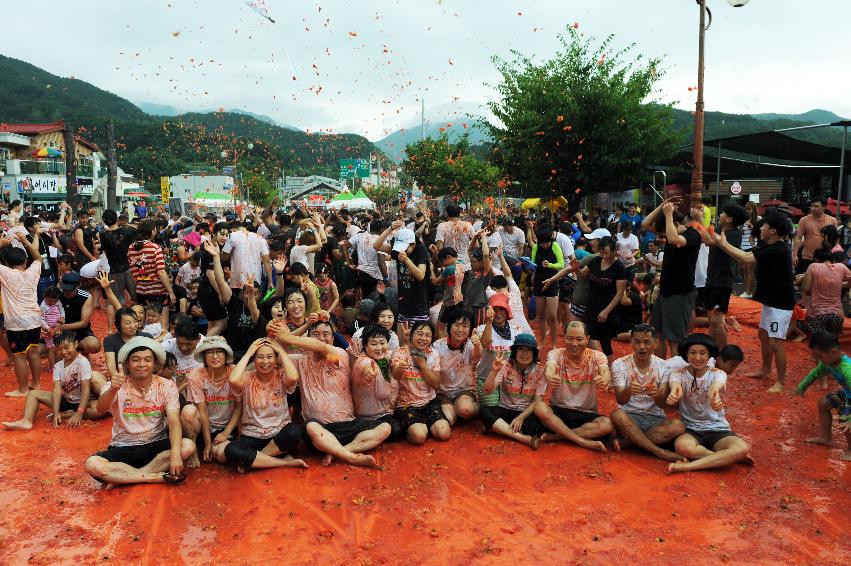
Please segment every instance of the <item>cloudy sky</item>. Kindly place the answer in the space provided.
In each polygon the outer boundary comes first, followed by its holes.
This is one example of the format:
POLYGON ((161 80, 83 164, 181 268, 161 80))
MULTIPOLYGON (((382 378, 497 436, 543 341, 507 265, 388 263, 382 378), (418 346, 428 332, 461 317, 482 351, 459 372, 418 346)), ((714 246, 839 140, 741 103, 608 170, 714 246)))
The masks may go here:
MULTIPOLYGON (((273 25, 239 0, 97 0, 43 3, 6 0, 3 12, 6 35, 0 53, 27 61, 59 76, 74 76, 136 102, 153 102, 190 110, 243 108, 310 131, 358 132, 374 140, 419 120, 420 99, 424 96, 427 116, 476 113, 494 92, 488 85, 499 81, 490 56, 506 56, 512 48, 543 61, 558 49, 557 34, 576 22, 583 33, 600 39, 614 33, 616 47, 636 43, 636 52, 651 57, 664 57, 667 73, 660 84, 659 98, 692 110, 696 80, 698 9, 693 0, 430 0, 360 1, 266 0, 273 25), (73 31, 74 54, 66 56, 60 37, 67 30, 73 31)), ((752 0, 743 8, 731 8, 725 0, 708 0, 715 20, 707 35, 706 109, 740 113, 774 112, 797 113, 820 107, 851 117, 851 81, 846 58, 851 49, 851 35, 829 22, 851 21, 851 2, 840 0, 752 0)))

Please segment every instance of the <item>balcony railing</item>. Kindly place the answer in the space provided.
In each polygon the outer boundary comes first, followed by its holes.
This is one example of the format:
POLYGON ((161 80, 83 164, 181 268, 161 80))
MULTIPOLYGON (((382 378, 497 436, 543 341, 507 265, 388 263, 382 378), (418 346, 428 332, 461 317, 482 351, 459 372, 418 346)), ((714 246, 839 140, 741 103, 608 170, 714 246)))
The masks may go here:
POLYGON ((65 175, 66 170, 64 161, 50 160, 20 160, 20 170, 21 174, 38 174, 61 175, 65 175))

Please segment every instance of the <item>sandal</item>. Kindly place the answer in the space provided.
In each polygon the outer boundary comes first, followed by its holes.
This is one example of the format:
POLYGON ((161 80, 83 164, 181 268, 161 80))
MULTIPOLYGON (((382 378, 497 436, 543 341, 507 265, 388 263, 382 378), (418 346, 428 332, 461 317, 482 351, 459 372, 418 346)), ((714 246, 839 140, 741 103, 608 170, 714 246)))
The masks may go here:
POLYGON ((182 473, 178 475, 173 475, 169 472, 165 472, 162 477, 165 483, 175 485, 179 484, 184 482, 186 478, 186 475, 182 473))

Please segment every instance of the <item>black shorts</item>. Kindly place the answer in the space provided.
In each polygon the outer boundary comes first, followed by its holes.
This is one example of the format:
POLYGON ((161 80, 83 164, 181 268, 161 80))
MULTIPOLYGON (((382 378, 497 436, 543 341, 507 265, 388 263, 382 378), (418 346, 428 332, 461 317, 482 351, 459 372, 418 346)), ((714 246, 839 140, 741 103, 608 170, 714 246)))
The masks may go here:
POLYGON ((362 290, 362 297, 366 298, 375 291, 379 280, 360 270, 357 270, 357 278, 358 284, 362 290))
MULTIPOLYGON (((488 430, 492 430, 494 423, 498 420, 502 420, 509 425, 523 411, 496 406, 492 407, 488 406, 480 407, 479 418, 488 430)), ((547 430, 538 418, 533 414, 529 414, 524 421, 521 429, 521 433, 532 436, 538 436, 547 430)))
POLYGON ((407 429, 402 427, 397 419, 396 420, 395 414, 391 413, 377 418, 364 418, 371 423, 371 428, 375 428, 384 423, 390 425, 391 429, 391 433, 387 440, 400 440, 405 438, 407 433, 407 429))
POLYGON ((551 284, 546 290, 542 289, 543 283, 543 278, 539 283, 539 278, 537 272, 534 277, 533 289, 533 293, 535 297, 556 297, 559 295, 559 291, 560 285, 556 284, 551 284))
POLYGON ((79 403, 71 403, 63 396, 60 401, 59 412, 77 411, 79 407, 79 403))
POLYGON ((109 446, 106 450, 98 452, 95 455, 103 458, 111 462, 122 462, 134 468, 138 469, 143 467, 152 461, 158 454, 170 450, 171 446, 169 438, 165 438, 146 444, 131 446, 109 446))
POLYGON ((10 349, 13 354, 25 354, 33 346, 38 348, 40 340, 41 328, 36 326, 36 328, 22 331, 10 330, 6 330, 10 349))
POLYGON ((305 425, 303 435, 305 442, 310 446, 315 448, 307 432, 307 425, 310 422, 316 422, 333 435, 342 445, 346 445, 352 441, 357 435, 364 431, 373 429, 378 426, 374 421, 360 418, 355 418, 354 420, 331 423, 320 423, 317 421, 308 421, 305 425))
POLYGON ((851 404, 851 399, 848 398, 843 390, 839 390, 835 392, 827 394, 825 398, 830 404, 831 407, 835 409, 842 415, 844 409, 851 404))
POLYGON ((217 321, 227 319, 227 310, 225 306, 221 304, 218 294, 214 291, 210 293, 203 293, 199 292, 198 297, 198 304, 204 313, 204 317, 209 321, 217 321))
POLYGON ((707 301, 707 292, 706 287, 697 287, 695 295, 694 311, 696 315, 702 316, 707 314, 708 308, 705 306, 707 301))
POLYGON ((448 392, 442 392, 438 393, 438 398, 441 404, 452 404, 462 396, 468 396, 475 402, 477 398, 476 392, 472 389, 464 389, 448 392))
POLYGON ((698 290, 698 296, 702 303, 702 307, 708 312, 713 310, 717 310, 724 314, 728 313, 730 297, 732 293, 732 288, 716 286, 709 286, 698 290), (699 291, 703 291, 702 295, 699 291))
POLYGON ((738 436, 730 430, 720 429, 722 430, 700 431, 696 431, 687 428, 686 432, 695 438, 699 444, 710 450, 714 450, 714 447, 717 442, 724 438, 732 436, 738 436))
POLYGON ((562 420, 567 427, 572 429, 577 428, 585 424, 592 422, 601 416, 600 414, 593 412, 589 412, 555 406, 551 406, 552 411, 558 418, 562 420))
POLYGON ((412 425, 419 424, 425 424, 429 430, 435 423, 446 419, 441 407, 442 404, 440 399, 436 397, 425 405, 421 406, 398 407, 395 412, 395 417, 403 431, 407 431, 412 425))
POLYGON ((74 330, 77 341, 80 342, 86 338, 91 336, 95 336, 91 329, 92 328, 84 328, 82 329, 74 330))
MULTIPOLYGON (((196 446, 199 453, 202 452, 206 444, 204 440, 203 434, 199 432, 196 438, 196 446)), ((217 435, 221 433, 225 429, 215 429, 211 431, 210 435, 211 437, 211 441, 214 441, 217 435)), ((229 442, 235 440, 235 434, 232 432, 228 438, 229 442)))
POLYGON ((576 283, 576 281, 570 277, 565 277, 559 280, 559 303, 571 303, 576 283))
MULTIPOLYGON (((284 426, 275 436, 267 438, 261 438, 245 435, 241 435, 233 442, 237 445, 255 451, 262 451, 270 442, 274 442, 278 449, 283 453, 287 453, 293 451, 298 445, 303 433, 302 426, 291 422, 284 426)), ((215 436, 211 434, 211 438, 215 436)))

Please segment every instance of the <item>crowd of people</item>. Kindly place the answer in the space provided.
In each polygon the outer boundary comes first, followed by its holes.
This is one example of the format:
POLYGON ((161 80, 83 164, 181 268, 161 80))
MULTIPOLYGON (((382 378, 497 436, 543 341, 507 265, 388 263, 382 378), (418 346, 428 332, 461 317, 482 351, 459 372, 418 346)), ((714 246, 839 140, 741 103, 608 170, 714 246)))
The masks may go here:
MULTIPOLYGON (((731 430, 722 395, 745 354, 729 333, 741 330, 728 305, 740 277, 744 296, 762 304, 759 332, 762 362, 756 379, 775 374, 770 394, 786 390, 786 339, 808 339, 817 365, 793 391, 800 395, 815 381, 826 391, 831 377, 840 387, 819 401, 820 435, 808 441, 830 445, 835 410, 847 441, 851 442, 851 361, 838 344, 845 318, 843 299, 850 284, 851 220, 838 224, 817 198, 796 228, 783 211, 769 210, 760 217, 754 204, 723 206, 713 224, 701 205, 685 212, 681 200, 671 197, 643 216, 634 203, 618 213, 543 213, 517 209, 467 210, 451 203, 442 211, 421 206, 380 213, 241 206, 220 214, 171 215, 146 207, 137 218, 106 209, 98 219, 63 204, 58 212, 24 216, 19 201, 11 202, 0 242, 1 343, 18 381, 8 397, 25 397, 22 419, 1 424, 8 430, 32 430, 42 404, 54 426, 78 427, 83 419, 112 418, 111 444, 84 462, 89 475, 106 484, 183 482, 186 468, 213 461, 236 468, 307 467, 305 455, 320 453, 325 466, 335 460, 370 468, 378 464, 367 452, 384 442, 448 441, 458 421, 479 419, 487 430, 539 450, 542 443, 565 441, 597 452, 633 446, 669 462, 669 473, 752 462, 749 444, 731 430), (90 323, 97 308, 106 311, 107 335, 96 336, 90 323), (42 391, 40 381, 43 357, 53 366, 53 388, 42 391), (610 415, 598 412, 598 396, 612 394, 618 406, 610 415), (615 359, 612 341, 629 342, 631 354, 615 359), (103 371, 93 371, 91 359, 103 351, 103 371)), ((851 461, 851 445, 841 458, 851 461)))

